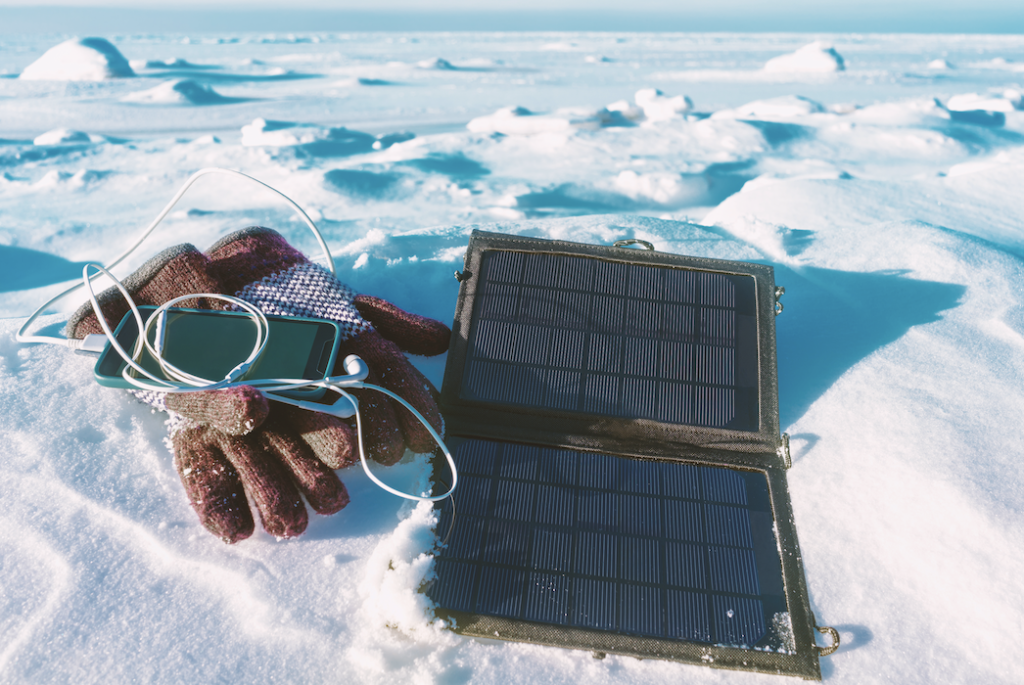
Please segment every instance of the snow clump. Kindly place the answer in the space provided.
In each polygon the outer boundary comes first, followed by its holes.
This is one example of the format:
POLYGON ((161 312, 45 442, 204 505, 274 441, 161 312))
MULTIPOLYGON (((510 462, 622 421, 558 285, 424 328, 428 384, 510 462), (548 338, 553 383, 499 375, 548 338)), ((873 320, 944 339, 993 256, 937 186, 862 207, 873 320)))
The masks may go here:
POLYGON ((1020 91, 1013 89, 1008 89, 1001 92, 988 94, 970 93, 961 94, 950 97, 946 104, 946 108, 952 111, 968 111, 983 110, 993 112, 1010 112, 1024 109, 1024 96, 1020 91))
POLYGON ((122 100, 128 102, 160 104, 200 105, 219 104, 233 101, 210 88, 190 79, 175 79, 163 83, 153 88, 125 96, 122 100))
POLYGON ((843 71, 846 67, 842 56, 830 45, 821 41, 815 41, 791 53, 779 56, 768 60, 764 66, 764 72, 800 72, 823 73, 843 71))
POLYGON ((638 90, 635 96, 635 102, 643 111, 647 121, 664 121, 677 118, 693 109, 693 103, 685 94, 672 97, 665 96, 659 89, 651 88, 638 90))
POLYGON ((72 39, 59 44, 49 49, 38 59, 23 70, 18 78, 28 80, 83 81, 100 81, 115 78, 136 76, 125 57, 108 41, 102 38, 91 37, 82 39, 72 39))
POLYGON ((81 143, 88 143, 93 142, 92 138, 85 132, 73 130, 65 128, 58 128, 49 131, 38 136, 32 141, 34 145, 39 146, 81 143))
POLYGON ((421 69, 448 70, 453 70, 457 69, 449 61, 442 58, 435 58, 433 59, 428 59, 422 60, 417 63, 417 67, 421 69))
POLYGON ((730 110, 720 110, 712 115, 711 119, 725 119, 729 118, 750 119, 787 119, 825 112, 825 108, 821 104, 802 96, 788 95, 762 100, 754 101, 730 110))

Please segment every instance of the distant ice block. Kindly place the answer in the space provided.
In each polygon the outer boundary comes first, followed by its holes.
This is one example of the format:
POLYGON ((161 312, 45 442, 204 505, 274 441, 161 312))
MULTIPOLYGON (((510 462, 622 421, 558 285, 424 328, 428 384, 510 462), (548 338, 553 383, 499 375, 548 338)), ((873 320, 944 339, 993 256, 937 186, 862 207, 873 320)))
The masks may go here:
POLYGON ((801 72, 824 73, 841 71, 845 69, 844 59, 830 44, 820 41, 815 41, 791 53, 779 56, 768 60, 764 66, 765 72, 801 72))
POLYGON ((220 104, 234 101, 233 99, 225 97, 210 88, 190 79, 175 79, 163 83, 153 88, 143 91, 129 94, 121 99, 126 102, 159 104, 203 105, 220 104))
POLYGON ((680 95, 672 97, 666 96, 658 89, 646 88, 638 91, 635 95, 635 102, 643 111, 647 121, 664 121, 679 117, 693 108, 693 102, 685 95, 680 95))
POLYGON ((974 93, 961 94, 950 97, 946 104, 946 108, 952 111, 972 111, 981 110, 993 112, 1011 112, 1024 109, 1024 97, 1020 91, 1013 89, 1008 89, 1001 92, 984 94, 974 93))
POLYGON ((19 78, 27 80, 83 81, 100 81, 115 78, 136 76, 128 62, 115 46, 105 39, 92 37, 81 39, 72 39, 59 44, 49 49, 38 59, 23 70, 19 78))

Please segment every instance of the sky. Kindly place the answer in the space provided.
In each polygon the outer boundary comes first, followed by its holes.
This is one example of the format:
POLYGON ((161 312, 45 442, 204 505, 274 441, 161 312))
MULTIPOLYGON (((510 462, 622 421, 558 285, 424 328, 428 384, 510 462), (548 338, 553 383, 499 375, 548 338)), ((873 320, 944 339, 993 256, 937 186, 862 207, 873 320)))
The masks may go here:
POLYGON ((1007 0, 980 0, 969 3, 952 0, 864 0, 854 3, 825 3, 815 0, 787 0, 769 3, 757 0, 675 0, 525 0, 491 0, 484 9, 474 0, 435 0, 429 3, 400 0, 377 0, 369 11, 365 2, 357 0, 291 0, 286 3, 263 0, 133 0, 65 0, 44 4, 30 0, 0 0, 0 34, 29 32, 190 31, 519 30, 890 32, 927 33, 1024 33, 1024 3, 1007 0))

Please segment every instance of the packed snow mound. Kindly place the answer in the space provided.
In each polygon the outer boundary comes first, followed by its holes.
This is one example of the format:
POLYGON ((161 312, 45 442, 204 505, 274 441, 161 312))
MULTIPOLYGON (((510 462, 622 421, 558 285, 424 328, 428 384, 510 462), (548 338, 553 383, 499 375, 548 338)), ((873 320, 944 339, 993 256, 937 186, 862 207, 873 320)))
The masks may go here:
POLYGON ((633 170, 623 170, 616 178, 614 183, 616 190, 633 200, 666 207, 683 206, 696 203, 706 197, 709 189, 707 178, 701 174, 682 174, 665 172, 639 173, 633 170))
POLYGON ((136 76, 128 62, 115 46, 103 38, 91 37, 89 38, 68 40, 49 49, 38 59, 23 70, 19 78, 27 80, 83 81, 100 81, 115 78, 136 76))
POLYGON ((949 70, 955 68, 953 64, 942 58, 938 58, 929 62, 927 67, 932 70, 949 70))
POLYGON ((257 118, 250 124, 241 127, 242 145, 252 147, 291 147, 300 148, 303 155, 310 157, 330 158, 343 157, 387 149, 393 145, 412 139, 416 135, 406 132, 398 132, 375 135, 342 127, 323 127, 305 123, 269 120, 262 118, 257 118))
POLYGON ((830 44, 820 41, 816 41, 791 53, 779 56, 768 60, 764 66, 764 72, 800 72, 823 73, 843 71, 845 67, 844 59, 830 44))
POLYGON ((810 115, 825 112, 825 108, 819 103, 802 96, 791 95, 750 102, 730 110, 721 110, 712 115, 713 119, 737 118, 746 119, 785 119, 810 115))
POLYGON ((225 97, 210 88, 190 79, 175 79, 163 83, 153 88, 125 96, 122 100, 126 102, 158 104, 202 105, 219 104, 233 102, 232 98, 225 97))
POLYGON ((134 69, 196 69, 194 70, 208 69, 209 67, 202 65, 194 64, 182 58, 171 58, 164 60, 130 60, 130 66, 134 69))
POLYGON ((246 146, 268 146, 281 147, 302 145, 329 139, 334 131, 347 129, 336 129, 306 124, 257 118, 250 124, 241 126, 242 139, 241 143, 246 146))
POLYGON ((68 144, 79 143, 88 143, 93 142, 92 138, 87 133, 66 128, 58 128, 49 131, 38 136, 33 140, 33 144, 39 146, 68 144))
POLYGON ((953 111, 970 111, 983 110, 993 112, 1011 112, 1024 109, 1024 96, 1020 91, 1013 89, 1008 89, 1001 92, 988 94, 970 93, 961 94, 950 97, 946 104, 946 108, 953 111))
POLYGON ((417 63, 417 67, 423 69, 446 70, 455 70, 456 68, 447 60, 440 58, 435 58, 433 59, 428 59, 422 60, 417 63))
POLYGON ((472 119, 467 125, 468 130, 477 133, 495 133, 524 136, 549 133, 566 133, 579 129, 597 129, 602 127, 632 125, 631 121, 620 112, 605 108, 596 109, 584 108, 567 108, 559 109, 550 114, 538 114, 520 106, 510 106, 498 110, 494 113, 472 119))
POLYGON ((679 117, 692 109, 693 105, 692 101, 685 94, 672 97, 665 96, 660 90, 652 88, 638 90, 635 96, 635 102, 643 111, 645 118, 649 121, 665 121, 679 117))
POLYGON ((565 132, 572 128, 568 119, 546 115, 535 114, 526 108, 518 106, 510 106, 498 110, 492 114, 474 118, 467 125, 467 130, 478 133, 500 133, 506 135, 531 135, 540 133, 565 132))

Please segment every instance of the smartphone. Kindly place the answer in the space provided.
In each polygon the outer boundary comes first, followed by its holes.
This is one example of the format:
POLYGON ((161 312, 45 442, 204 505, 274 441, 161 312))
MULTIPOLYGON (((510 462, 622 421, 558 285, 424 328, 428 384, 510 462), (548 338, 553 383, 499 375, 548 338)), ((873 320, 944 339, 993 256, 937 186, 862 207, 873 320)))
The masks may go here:
MULTIPOLYGON (((255 344, 257 328, 251 316, 241 312, 171 308, 150 328, 149 337, 154 346, 159 335, 164 358, 179 369, 214 382, 221 379, 250 355, 255 344)), ((321 380, 329 375, 334 366, 340 342, 340 328, 335 322, 319 319, 267 315, 269 335, 266 347, 254 364, 239 380, 270 379, 296 379, 321 380)), ((108 342, 94 369, 96 379, 101 385, 119 388, 134 388, 122 375, 126 363, 108 342)), ((129 310, 115 330, 115 337, 126 352, 133 353, 138 335, 138 328, 134 317, 129 310)), ((308 400, 324 395, 324 387, 274 392, 281 395, 308 400)), ((156 361, 146 349, 140 362, 141 366, 158 377, 166 378, 156 361)), ((139 306, 143 321, 147 322, 157 307, 139 306)), ((133 376, 146 378, 131 370, 133 376)))

